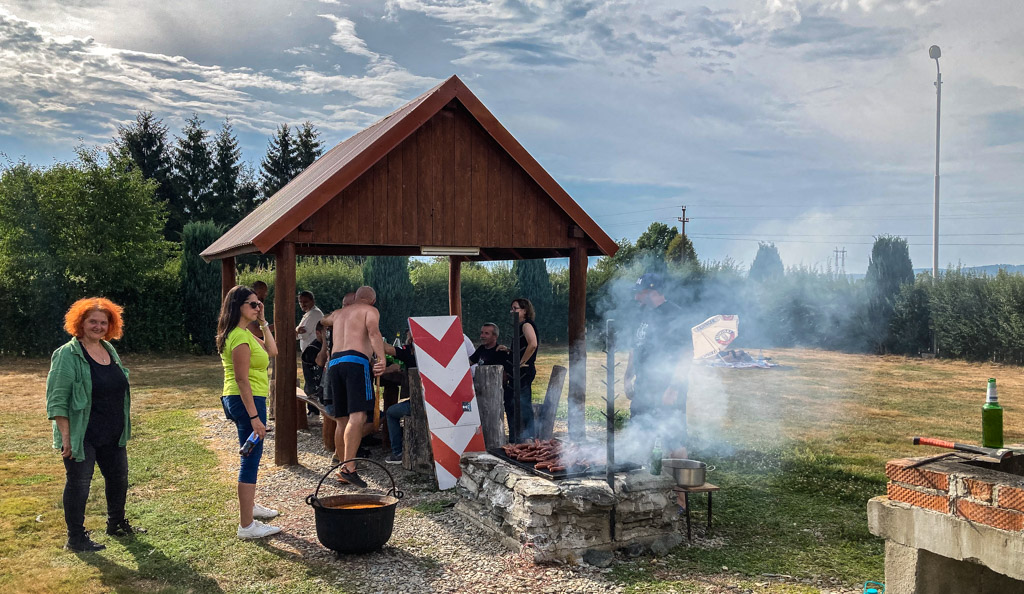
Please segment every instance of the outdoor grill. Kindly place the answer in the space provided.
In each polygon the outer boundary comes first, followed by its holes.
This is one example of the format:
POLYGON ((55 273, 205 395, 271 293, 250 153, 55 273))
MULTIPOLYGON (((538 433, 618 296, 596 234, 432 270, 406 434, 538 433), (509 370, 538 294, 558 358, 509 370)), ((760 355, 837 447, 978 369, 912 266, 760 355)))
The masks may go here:
MULTIPOLYGON (((508 456, 499 448, 488 449, 488 453, 512 465, 549 480, 561 480, 588 477, 605 477, 609 471, 606 464, 597 464, 586 466, 572 466, 560 471, 550 471, 536 468, 533 463, 516 460, 508 456)), ((638 464, 626 462, 614 464, 611 472, 615 474, 637 470, 642 467, 638 464)))

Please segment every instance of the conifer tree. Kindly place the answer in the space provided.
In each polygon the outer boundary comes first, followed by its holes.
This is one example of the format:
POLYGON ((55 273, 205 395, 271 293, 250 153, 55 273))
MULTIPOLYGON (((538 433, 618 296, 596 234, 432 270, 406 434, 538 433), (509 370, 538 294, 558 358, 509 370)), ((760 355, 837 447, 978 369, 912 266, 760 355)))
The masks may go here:
POLYGON ((760 282, 783 277, 785 273, 785 269, 777 248, 773 242, 759 242, 759 247, 748 273, 748 278, 752 280, 760 282))
POLYGON ((304 170, 323 154, 323 145, 319 133, 311 122, 307 120, 297 132, 296 137, 296 155, 297 169, 296 174, 304 170))
POLYGON ((539 324, 542 328, 545 320, 550 322, 552 314, 552 306, 553 300, 551 283, 545 259, 528 259, 526 260, 517 260, 513 265, 513 272, 516 278, 517 297, 528 298, 533 304, 539 324))
POLYGON ((180 208, 172 208, 169 215, 172 220, 171 225, 180 230, 190 221, 211 220, 211 201, 213 194, 214 169, 212 152, 207 139, 208 133, 202 126, 204 122, 195 113, 187 120, 182 132, 182 136, 176 138, 176 144, 173 154, 173 181, 179 200, 180 208))
POLYGON ((276 134, 270 139, 266 155, 261 164, 260 180, 264 198, 268 198, 287 184, 296 174, 298 170, 295 142, 291 135, 289 125, 283 124, 278 127, 276 134))
MULTIPOLYGON (((172 168, 167 139, 168 128, 150 111, 139 111, 134 122, 124 126, 118 125, 118 134, 114 141, 115 152, 125 159, 122 160, 139 169, 144 178, 157 181, 156 199, 165 204, 169 212, 174 212, 175 208, 180 208, 179 201, 172 182, 172 168)), ((169 217, 164 232, 164 238, 177 240, 180 233, 180 226, 175 228, 169 217)))
POLYGON ((409 258, 405 256, 369 256, 363 266, 363 282, 375 290, 377 295, 377 306, 380 311, 380 329, 386 340, 405 330, 408 326, 407 319, 411 312, 411 297, 414 291, 410 277, 409 258))
POLYGON ((238 215, 240 198, 239 194, 241 167, 241 152, 230 122, 227 118, 214 140, 213 159, 214 157, 212 194, 209 211, 210 219, 215 223, 221 225, 232 225, 239 220, 238 215))

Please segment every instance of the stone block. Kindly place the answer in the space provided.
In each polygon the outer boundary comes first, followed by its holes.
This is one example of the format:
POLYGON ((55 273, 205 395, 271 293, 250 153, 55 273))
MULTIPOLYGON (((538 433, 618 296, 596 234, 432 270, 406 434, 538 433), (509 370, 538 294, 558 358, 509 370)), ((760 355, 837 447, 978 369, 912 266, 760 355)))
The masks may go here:
POLYGON ((460 478, 457 484, 458 490, 461 493, 465 492, 471 498, 475 498, 480 488, 479 484, 467 474, 463 474, 460 478))
POLYGON ((670 475, 652 475, 645 470, 638 470, 625 474, 621 490, 626 493, 631 493, 641 491, 656 489, 670 489, 675 485, 674 480, 670 475))
POLYGON ((595 481, 587 481, 582 483, 568 486, 562 489, 562 496, 571 500, 579 507, 581 502, 585 502, 596 506, 609 507, 616 502, 616 497, 607 483, 595 481))
POLYGON ((538 477, 536 478, 523 478, 516 482, 514 489, 515 493, 519 494, 525 497, 546 496, 554 496, 559 495, 561 491, 558 485, 551 481, 538 477))
POLYGON ((538 501, 535 497, 527 502, 526 506, 529 511, 538 515, 547 516, 551 515, 553 511, 553 503, 550 501, 538 501))
POLYGON ((611 551, 599 550, 588 550, 583 556, 583 560, 590 565, 600 568, 605 568, 610 566, 614 560, 614 555, 611 551))

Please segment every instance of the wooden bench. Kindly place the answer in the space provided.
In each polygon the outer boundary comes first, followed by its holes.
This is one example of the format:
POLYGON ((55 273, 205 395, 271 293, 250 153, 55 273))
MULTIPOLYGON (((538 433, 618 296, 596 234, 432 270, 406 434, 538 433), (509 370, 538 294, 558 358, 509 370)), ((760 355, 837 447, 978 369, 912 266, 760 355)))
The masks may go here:
POLYGON ((337 422, 335 418, 329 414, 325 406, 316 399, 308 397, 301 388, 296 388, 296 397, 300 410, 296 410, 297 429, 308 429, 308 423, 306 416, 305 404, 311 405, 318 409, 322 416, 322 438, 325 449, 333 452, 335 449, 335 431, 337 422))

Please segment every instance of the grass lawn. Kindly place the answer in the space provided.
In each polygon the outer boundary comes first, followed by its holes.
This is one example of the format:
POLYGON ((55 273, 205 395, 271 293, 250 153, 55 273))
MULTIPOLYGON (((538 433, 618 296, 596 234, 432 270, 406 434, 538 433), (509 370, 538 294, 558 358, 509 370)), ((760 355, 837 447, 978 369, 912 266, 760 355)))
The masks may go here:
MULTIPOLYGON (((1007 442, 1024 441, 1024 372, 1014 367, 841 354, 806 350, 778 350, 766 353, 785 366, 774 370, 697 370, 692 378, 689 405, 692 456, 718 467, 708 478, 723 488, 715 500, 715 531, 692 547, 681 546, 664 559, 619 563, 611 576, 633 591, 688 590, 687 575, 737 573, 733 584, 757 583, 763 573, 833 578, 847 584, 882 579, 883 543, 866 532, 866 499, 885 492, 884 461, 890 458, 936 452, 910 445, 911 435, 926 435, 976 443, 980 441, 980 410, 987 377, 997 377, 1006 417, 1007 442)), ((254 589, 296 592, 334 590, 340 570, 328 564, 309 563, 264 544, 234 540, 234 480, 204 435, 197 411, 217 407, 221 373, 216 357, 126 357, 132 372, 134 438, 130 444, 129 518, 151 531, 132 542, 111 541, 103 553, 77 556, 60 550, 65 538, 61 496, 64 469, 50 443, 50 427, 44 412, 44 385, 48 359, 0 359, 0 585, 5 591, 248 591, 254 589), (252 581, 253 567, 260 567, 260 582, 252 581)), ((604 409, 603 352, 588 358, 588 405, 593 433, 600 432, 598 411, 604 409)), ((98 471, 87 511, 87 529, 102 530, 104 507, 98 471)), ((539 378, 547 378, 551 364, 565 364, 565 350, 545 349, 539 361, 539 378)), ((694 501, 695 529, 703 524, 703 496, 694 501)), ((544 380, 539 380, 534 396, 542 397, 544 380)))

